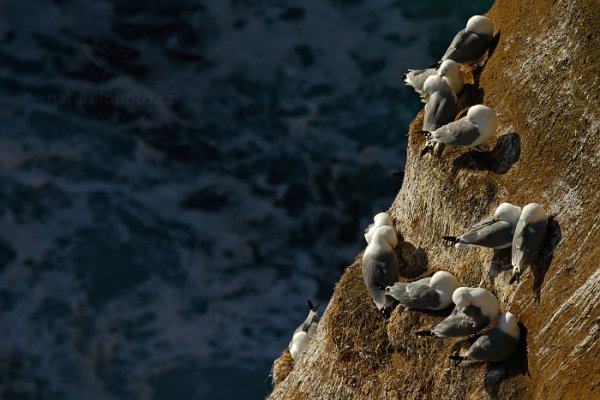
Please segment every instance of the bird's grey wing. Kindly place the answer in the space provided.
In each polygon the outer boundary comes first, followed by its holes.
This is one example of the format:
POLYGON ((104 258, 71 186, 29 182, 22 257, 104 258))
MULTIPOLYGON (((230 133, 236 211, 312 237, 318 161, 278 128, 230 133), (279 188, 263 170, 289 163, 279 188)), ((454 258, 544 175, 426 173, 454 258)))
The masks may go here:
POLYGON ((363 259, 362 270, 364 279, 367 284, 367 289, 377 304, 385 304, 385 294, 384 289, 388 286, 392 285, 399 279, 399 268, 397 259, 393 251, 389 251, 387 252, 368 257, 363 259))
POLYGON ((307 330, 307 334, 309 338, 312 337, 318 326, 319 320, 317 320, 319 319, 315 320, 309 325, 307 330))
POLYGON ((473 225, 468 229, 471 230, 475 230, 492 224, 498 221, 499 221, 495 216, 491 216, 484 219, 473 225))
POLYGON ((462 117, 460 120, 449 123, 439 128, 431 134, 433 141, 447 144, 455 146, 469 146, 476 141, 480 134, 479 128, 474 124, 462 117))
MULTIPOLYGON (((451 43, 447 49, 443 57, 442 56, 442 61, 448 59, 453 55, 457 48, 459 48, 465 40, 465 39, 468 35, 468 34, 465 29, 462 29, 456 34, 451 43)), ((452 59, 455 61, 457 60, 452 59)))
POLYGON ((446 337, 467 336, 477 332, 473 327, 473 320, 467 315, 459 311, 455 308, 450 315, 435 326, 432 330, 434 334, 441 337, 446 337))
POLYGON ((475 61, 482 57, 487 49, 488 49, 491 37, 486 35, 480 35, 473 32, 467 32, 462 29, 456 36, 444 55, 443 60, 450 59, 458 63, 463 63, 475 61))
POLYGON ((510 246, 513 234, 512 230, 512 226, 509 222, 495 220, 495 222, 490 221, 486 223, 482 223, 478 224, 472 229, 460 236, 460 239, 466 243, 492 248, 496 248, 510 246))
POLYGON ((523 252, 527 252, 530 250, 533 236, 535 233, 533 229, 529 224, 524 227, 519 231, 513 242, 514 246, 519 250, 523 252))
POLYGON ((466 355, 467 358, 473 360, 487 362, 496 362, 504 360, 513 355, 518 346, 518 340, 512 337, 498 328, 494 328, 485 334, 479 337, 471 346, 466 355))
POLYGON ((407 286, 406 292, 408 293, 408 299, 406 303, 400 302, 408 308, 425 309, 437 308, 440 304, 439 294, 436 289, 428 285, 418 284, 412 284, 407 286))
POLYGON ((444 95, 439 91, 435 91, 425 106, 424 117, 423 130, 432 131, 453 121, 456 115, 456 102, 454 97, 452 94, 444 95))
POLYGON ((393 286, 389 286, 386 290, 386 294, 394 298, 402 303, 404 301, 409 298, 409 296, 406 290, 406 285, 407 287, 408 283, 402 282, 396 282, 393 286))
POLYGON ((398 261, 394 252, 390 251, 382 254, 377 258, 378 266, 377 268, 372 269, 372 282, 379 286, 382 289, 392 285, 399 279, 399 268, 398 261))
POLYGON ((487 316, 482 313, 480 308, 473 305, 470 305, 462 309, 462 313, 467 316, 470 321, 473 328, 473 334, 484 328, 491 322, 487 316))

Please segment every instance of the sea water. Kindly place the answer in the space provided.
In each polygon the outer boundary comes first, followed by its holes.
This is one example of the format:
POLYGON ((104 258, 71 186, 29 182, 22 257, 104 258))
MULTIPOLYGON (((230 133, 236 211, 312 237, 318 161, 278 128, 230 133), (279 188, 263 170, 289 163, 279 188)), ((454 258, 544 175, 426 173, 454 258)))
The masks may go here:
POLYGON ((304 1, 108 1, 3 1, 0 15, 0 399, 261 399, 270 391, 269 369, 308 312, 306 298, 326 305, 336 282, 364 245, 362 232, 374 214, 389 207, 403 180, 392 173, 403 170, 408 125, 421 105, 416 94, 398 78, 408 68, 428 66, 440 57, 454 35, 472 14, 486 12, 492 2, 318 0, 304 1))

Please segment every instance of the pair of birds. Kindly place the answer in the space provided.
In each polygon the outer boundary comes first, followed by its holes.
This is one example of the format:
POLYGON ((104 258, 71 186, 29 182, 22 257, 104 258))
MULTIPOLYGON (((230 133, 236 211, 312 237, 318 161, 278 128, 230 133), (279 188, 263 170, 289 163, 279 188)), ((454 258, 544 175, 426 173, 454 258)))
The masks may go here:
POLYGON ((457 248, 461 248, 469 246, 476 246, 497 249, 512 248, 512 254, 511 261, 513 269, 513 275, 510 282, 518 281, 523 271, 527 266, 536 262, 539 258, 544 246, 548 224, 548 216, 541 204, 531 203, 522 208, 508 203, 502 203, 496 209, 493 215, 475 224, 466 232, 459 236, 444 236, 443 239, 454 243, 457 248))
POLYGON ((421 96, 425 103, 423 128, 417 132, 426 136, 427 144, 420 154, 432 153, 436 143, 447 145, 477 148, 492 137, 497 128, 497 118, 495 112, 490 108, 484 105, 476 105, 470 108, 465 116, 456 121, 454 120, 457 112, 457 96, 463 88, 464 82, 459 63, 468 64, 478 62, 488 49, 493 37, 493 23, 487 17, 476 15, 469 19, 465 28, 457 33, 440 62, 429 68, 421 70, 411 70, 402 77, 408 85, 412 86, 421 96))
MULTIPOLYGON (((432 276, 408 283, 398 282, 398 263, 393 250, 397 244, 397 237, 391 219, 387 213, 379 213, 374 217, 374 221, 364 233, 368 245, 363 255, 362 271, 366 286, 378 309, 385 310, 393 305, 394 299, 409 309, 422 309, 439 310, 447 308, 454 302, 455 307, 451 314, 431 330, 418 332, 421 337, 431 335, 442 337, 467 336, 475 334, 495 320, 499 312, 499 303, 495 296, 482 288, 471 288, 461 287, 457 279, 451 274, 445 271, 438 271, 432 276)), ((500 361, 510 357, 516 350, 519 340, 519 329, 514 316, 510 313, 503 313, 498 326, 480 336, 463 357, 458 355, 450 357, 464 363, 481 361, 490 362, 500 361)))
MULTIPOLYGON (((405 307, 411 309, 419 309, 442 310, 454 302, 454 308, 451 314, 431 329, 417 332, 418 336, 454 337, 475 335, 490 324, 497 318, 500 308, 498 300, 493 294, 482 288, 459 287, 459 283, 453 275, 445 271, 438 271, 433 276, 408 283, 397 282, 392 286, 386 288, 386 294, 396 299, 405 307)), ((454 355, 449 358, 457 360, 461 364, 466 364, 474 362, 495 362, 502 361, 512 356, 517 349, 520 337, 520 332, 516 318, 512 313, 506 312, 501 315, 497 326, 481 335, 471 346, 464 355, 454 355)))

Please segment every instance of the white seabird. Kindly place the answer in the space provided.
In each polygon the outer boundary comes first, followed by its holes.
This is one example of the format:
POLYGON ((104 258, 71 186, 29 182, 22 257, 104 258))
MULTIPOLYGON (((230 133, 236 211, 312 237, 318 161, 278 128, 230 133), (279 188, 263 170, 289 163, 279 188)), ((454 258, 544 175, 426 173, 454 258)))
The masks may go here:
POLYGON ((427 103, 428 96, 424 88, 425 83, 428 78, 432 76, 438 76, 446 81, 456 96, 462 91, 464 84, 464 80, 463 75, 458 64, 452 60, 446 60, 441 63, 438 69, 434 68, 430 68, 417 70, 411 70, 407 73, 402 75, 401 78, 405 81, 406 85, 412 86, 416 92, 420 95, 422 102, 427 103))
POLYGON ((395 229, 390 226, 381 226, 375 229, 370 242, 363 255, 362 262, 362 273, 368 291, 379 310, 384 311, 393 304, 393 299, 385 295, 385 288, 395 283, 399 277, 399 265, 394 250, 398 243, 395 229))
POLYGON ((424 108, 424 115, 423 130, 429 131, 433 131, 440 127, 453 121, 456 115, 457 101, 456 95, 446 81, 435 74, 434 76, 428 77, 424 85, 424 91, 429 95, 429 99, 424 108))
POLYGON ((460 285, 457 279, 451 274, 445 271, 438 271, 433 276, 413 282, 407 283, 398 282, 393 285, 386 288, 385 293, 399 301, 404 307, 414 309, 423 309, 440 310, 445 308, 452 304, 452 294, 460 285))
POLYGON ((467 352, 463 356, 458 355, 450 356, 450 359, 458 360, 458 365, 465 365, 476 362, 497 362, 505 360, 511 357, 517 349, 520 337, 520 330, 515 316, 511 312, 506 312, 501 315, 498 326, 483 334, 472 344, 467 352))
POLYGON ((443 239, 455 243, 456 248, 463 248, 469 246, 477 246, 495 249, 503 249, 511 246, 515 229, 521 213, 521 208, 509 203, 501 203, 496 209, 493 216, 485 219, 474 225, 466 232, 459 236, 443 236, 443 239))
MULTIPOLYGON (((447 124, 435 130, 431 131, 422 130, 416 132, 424 134, 429 143, 443 143, 448 145, 466 147, 476 147, 490 139, 497 129, 497 122, 496 113, 489 107, 480 104, 470 107, 466 116, 456 121, 447 124)), ((424 155, 427 151, 423 151, 420 155, 424 155)))
POLYGON ((304 351, 317 328, 319 321, 317 310, 319 306, 314 307, 311 301, 308 299, 309 313, 306 319, 302 324, 298 326, 294 333, 291 341, 288 346, 291 356, 295 360, 302 351, 304 351))
POLYGON ((537 260, 543 248, 548 224, 548 217, 542 206, 536 203, 532 203, 525 206, 522 211, 513 236, 512 245, 512 257, 513 275, 510 281, 511 284, 516 280, 518 281, 524 268, 537 260))
POLYGON ((466 27, 457 33, 440 61, 452 60, 458 63, 467 64, 477 62, 485 53, 488 49, 493 35, 493 24, 491 20, 485 16, 475 15, 468 20, 466 27))
POLYGON ((393 223, 389 215, 385 212, 381 212, 377 214, 373 217, 374 222, 369 225, 365 230, 364 236, 367 244, 369 244, 372 236, 375 229, 381 226, 389 226, 393 227, 393 223))
POLYGON ((452 297, 455 307, 450 315, 430 330, 420 331, 416 333, 419 336, 427 336, 450 337, 473 335, 488 325, 495 320, 499 312, 499 303, 495 296, 483 288, 474 288, 460 287, 454 291, 452 297))

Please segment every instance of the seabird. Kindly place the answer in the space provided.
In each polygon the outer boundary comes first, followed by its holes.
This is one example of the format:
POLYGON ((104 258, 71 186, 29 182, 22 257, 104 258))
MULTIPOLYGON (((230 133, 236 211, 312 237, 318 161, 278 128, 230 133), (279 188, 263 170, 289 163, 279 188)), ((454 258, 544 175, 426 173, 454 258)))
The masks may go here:
POLYGON ((429 99, 424 108, 424 115, 423 130, 429 131, 433 131, 440 127, 453 121, 456 115, 457 99, 455 94, 445 80, 436 75, 428 77, 424 85, 424 89, 425 93, 429 94, 429 99))
MULTIPOLYGON (((429 147, 429 143, 442 143, 453 146, 472 147, 478 146, 491 138, 497 128, 497 120, 495 112, 489 107, 480 104, 470 107, 466 116, 432 131, 423 130, 417 132, 425 135, 429 147)), ((423 156, 427 151, 427 147, 421 153, 423 156)))
POLYGON ((517 223, 512 242, 512 257, 513 275, 510 282, 518 281, 524 268, 538 259, 544 244, 548 222, 548 217, 542 206, 536 203, 531 203, 524 207, 517 223))
POLYGON ((441 60, 442 62, 446 60, 452 60, 458 63, 469 64, 476 62, 483 56, 489 47, 493 34, 493 24, 491 20, 485 16, 475 15, 468 20, 466 27, 457 33, 445 53, 441 60))
POLYGON ((482 288, 474 288, 460 287, 454 291, 452 297, 455 307, 450 315, 430 330, 420 331, 416 333, 419 336, 427 336, 450 337, 473 335, 491 323, 497 316, 499 312, 499 303, 495 296, 482 288))
POLYGON ((369 244, 372 236, 375 229, 381 226, 389 226, 393 227, 392 221, 389 215, 385 212, 381 212, 377 214, 373 217, 374 222, 369 225, 365 230, 364 236, 367 244, 369 244))
POLYGON ((439 310, 448 307, 452 302, 452 294, 460 285, 457 279, 451 274, 445 271, 439 271, 430 277, 424 278, 417 281, 408 283, 398 282, 393 285, 386 288, 385 293, 394 298, 406 308, 439 310))
POLYGON ((463 75, 458 64, 452 60, 446 60, 441 63, 438 69, 434 68, 421 69, 417 70, 411 70, 407 73, 402 75, 401 78, 405 81, 406 85, 412 86, 416 92, 420 95, 423 103, 427 103, 428 99, 428 95, 424 88, 425 83, 428 78, 432 76, 438 76, 446 81, 456 96, 460 93, 464 85, 464 80, 463 75))
POLYGON ((501 315, 498 326, 480 336, 463 356, 458 355, 450 356, 450 358, 458 361, 457 365, 466 365, 475 362, 497 362, 505 360, 511 357, 515 352, 519 344, 520 332, 516 318, 511 312, 506 312, 501 315))
POLYGON ((390 226, 381 226, 375 229, 370 242, 363 255, 362 262, 362 273, 367 288, 377 307, 380 311, 384 311, 393 304, 393 299, 385 295, 385 288, 393 284, 398 280, 399 274, 399 265, 394 250, 398 242, 395 229, 390 226))
POLYGON ((311 301, 308 299, 309 312, 308 316, 302 324, 298 326, 294 333, 291 341, 288 347, 291 355, 294 360, 297 359, 298 355, 306 348, 310 340, 317 328, 319 321, 317 310, 320 304, 314 307, 311 301))
POLYGON ((493 216, 485 219, 474 225, 465 233, 459 236, 443 236, 443 239, 455 243, 456 248, 463 248, 469 246, 478 246, 496 249, 503 249, 511 246, 515 229, 521 213, 521 208, 509 203, 501 203, 496 209, 493 216))

